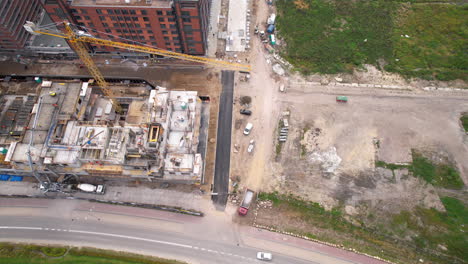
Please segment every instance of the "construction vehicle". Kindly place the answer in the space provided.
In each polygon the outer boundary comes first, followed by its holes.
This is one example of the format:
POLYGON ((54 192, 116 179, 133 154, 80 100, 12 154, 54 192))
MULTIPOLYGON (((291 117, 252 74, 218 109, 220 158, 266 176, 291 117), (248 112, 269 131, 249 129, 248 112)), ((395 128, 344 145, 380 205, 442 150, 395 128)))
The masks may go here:
POLYGON ((39 188, 41 190, 45 192, 50 191, 54 191, 64 193, 72 193, 78 191, 87 193, 104 194, 105 192, 105 186, 103 185, 95 185, 86 183, 74 184, 66 184, 54 183, 55 187, 56 188, 51 188, 48 184, 44 183, 42 184, 41 184, 39 188))
POLYGON ((147 46, 123 43, 114 41, 96 38, 90 34, 82 30, 77 30, 78 27, 72 28, 72 24, 67 21, 63 22, 65 29, 65 33, 57 33, 37 27, 33 22, 27 21, 24 27, 29 33, 36 35, 48 35, 65 39, 69 42, 75 52, 86 66, 88 70, 95 80, 98 85, 102 90, 105 96, 111 100, 116 112, 122 112, 122 108, 115 98, 115 97, 104 77, 94 62, 86 46, 84 43, 106 46, 123 49, 173 58, 200 63, 245 72, 250 72, 251 68, 249 65, 227 62, 209 58, 201 57, 179 53, 147 46))
POLYGON ((248 212, 250 206, 253 200, 254 196, 254 191, 247 189, 244 195, 244 197, 242 201, 238 210, 239 215, 241 215, 245 216, 248 212))

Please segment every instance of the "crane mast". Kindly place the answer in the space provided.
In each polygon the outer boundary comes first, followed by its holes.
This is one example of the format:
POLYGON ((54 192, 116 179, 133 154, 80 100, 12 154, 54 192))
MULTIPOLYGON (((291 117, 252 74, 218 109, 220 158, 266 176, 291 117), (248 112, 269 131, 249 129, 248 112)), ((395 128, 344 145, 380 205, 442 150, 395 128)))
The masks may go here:
POLYGON ((65 23, 65 27, 67 35, 68 35, 68 39, 73 48, 81 60, 86 66, 91 75, 95 80, 98 85, 101 89, 105 96, 110 99, 114 107, 116 112, 121 113, 122 109, 121 105, 119 104, 104 77, 94 62, 92 58, 89 53, 88 49, 86 47, 70 26, 70 23, 65 23))

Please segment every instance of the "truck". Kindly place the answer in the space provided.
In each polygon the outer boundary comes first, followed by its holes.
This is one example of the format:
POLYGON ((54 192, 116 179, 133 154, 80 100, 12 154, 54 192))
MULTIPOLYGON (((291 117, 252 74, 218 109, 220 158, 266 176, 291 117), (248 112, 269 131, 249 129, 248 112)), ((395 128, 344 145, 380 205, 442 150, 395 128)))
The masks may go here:
POLYGON ((270 15, 267 20, 267 24, 270 25, 275 24, 276 17, 276 13, 275 15, 274 13, 270 15))
POLYGON ((274 33, 275 29, 275 25, 271 24, 269 26, 268 24, 267 31, 266 29, 267 33, 273 34, 271 33, 274 33))
POLYGON ((104 185, 96 185, 84 183, 83 183, 76 185, 76 189, 83 192, 100 194, 104 194, 105 190, 104 185))
POLYGON ((238 213, 243 216, 247 215, 251 203, 252 203, 254 196, 254 191, 247 189, 245 193, 242 201, 239 208, 238 213))

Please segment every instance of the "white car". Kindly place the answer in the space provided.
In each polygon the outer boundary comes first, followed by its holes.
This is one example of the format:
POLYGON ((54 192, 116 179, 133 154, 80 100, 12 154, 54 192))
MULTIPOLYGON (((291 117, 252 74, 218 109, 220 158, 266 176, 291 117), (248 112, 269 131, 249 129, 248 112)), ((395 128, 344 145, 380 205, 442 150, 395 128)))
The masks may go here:
POLYGON ((255 145, 255 141, 254 140, 250 140, 250 143, 247 150, 249 154, 250 153, 253 151, 255 145))
POLYGON ((252 123, 248 123, 245 128, 243 133, 245 134, 243 135, 249 135, 253 127, 253 124, 252 123))
POLYGON ((271 261, 272 259, 272 255, 271 253, 261 252, 257 252, 257 258, 258 260, 271 261))

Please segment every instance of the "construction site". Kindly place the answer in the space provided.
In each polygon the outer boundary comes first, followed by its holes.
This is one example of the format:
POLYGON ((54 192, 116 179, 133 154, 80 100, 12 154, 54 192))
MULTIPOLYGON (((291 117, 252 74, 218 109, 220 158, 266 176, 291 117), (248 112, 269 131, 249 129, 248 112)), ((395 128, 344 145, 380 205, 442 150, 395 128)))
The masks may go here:
POLYGON ((42 79, 36 77, 34 81, 23 81, 5 80, 1 83, 2 93, 0 101, 0 136, 1 158, 0 173, 29 176, 34 175, 56 178, 68 174, 79 176, 138 178, 186 183, 200 183, 203 179, 204 158, 200 152, 205 152, 204 146, 199 146, 199 142, 207 142, 199 137, 208 133, 200 133, 200 121, 201 101, 195 91, 170 91, 163 87, 153 87, 147 84, 124 81, 108 84, 114 99, 107 97, 94 81, 42 79))

